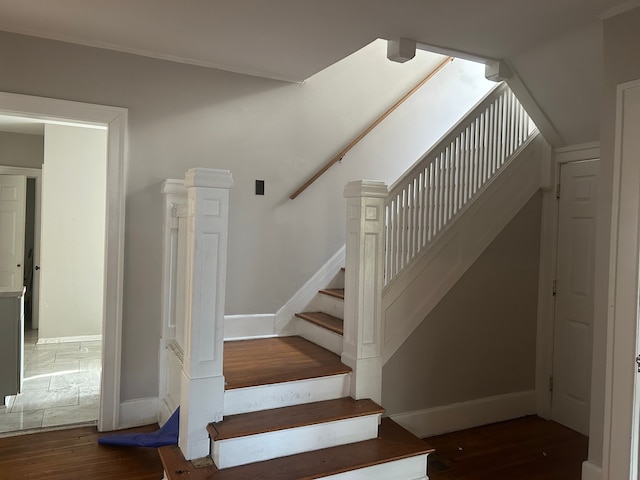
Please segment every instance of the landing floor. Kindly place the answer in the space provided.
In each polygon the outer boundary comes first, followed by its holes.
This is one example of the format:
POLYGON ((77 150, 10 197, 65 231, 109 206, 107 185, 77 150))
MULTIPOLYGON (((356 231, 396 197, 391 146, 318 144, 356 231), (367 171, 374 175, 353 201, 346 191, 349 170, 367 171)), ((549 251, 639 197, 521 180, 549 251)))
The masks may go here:
POLYGON ((225 342, 224 351, 224 364, 223 368, 227 389, 292 381, 351 372, 349 368, 341 363, 340 357, 318 346, 299 337, 292 336, 267 339, 235 341, 225 342))

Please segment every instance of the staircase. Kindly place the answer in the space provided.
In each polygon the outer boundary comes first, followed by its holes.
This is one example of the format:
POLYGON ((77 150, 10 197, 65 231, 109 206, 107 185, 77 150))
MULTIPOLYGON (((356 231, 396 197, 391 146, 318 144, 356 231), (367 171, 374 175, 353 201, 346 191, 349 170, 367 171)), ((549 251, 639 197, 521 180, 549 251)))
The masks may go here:
POLYGON ((540 186, 539 143, 526 115, 506 86, 499 86, 429 152, 390 190, 380 182, 357 181, 347 184, 346 272, 342 269, 326 289, 320 290, 305 312, 296 313, 297 336, 223 342, 228 190, 233 183, 228 172, 191 169, 185 179, 189 194, 185 257, 186 295, 175 303, 186 302, 185 327, 178 328, 166 350, 185 354, 171 361, 181 369, 179 394, 181 409, 180 446, 160 449, 167 479, 345 479, 426 480, 429 446, 389 419, 382 419, 381 395, 382 366, 444 292, 468 267, 525 200, 540 186), (488 212, 488 220, 481 222, 478 208, 488 212), (436 285, 424 285, 423 277, 441 282, 436 285), (447 262, 433 261, 444 251, 447 262), (446 248, 458 249, 451 255, 446 248))
POLYGON ((160 451, 167 479, 264 479, 295 480, 311 478, 426 480, 427 457, 431 450, 428 445, 389 419, 381 419, 385 409, 370 399, 354 399, 348 395, 352 370, 341 362, 344 300, 344 269, 341 269, 331 288, 320 290, 311 305, 313 311, 297 313, 299 336, 282 337, 224 342, 224 373, 225 379, 224 420, 207 426, 211 442, 209 458, 187 462, 178 447, 163 447, 160 451))

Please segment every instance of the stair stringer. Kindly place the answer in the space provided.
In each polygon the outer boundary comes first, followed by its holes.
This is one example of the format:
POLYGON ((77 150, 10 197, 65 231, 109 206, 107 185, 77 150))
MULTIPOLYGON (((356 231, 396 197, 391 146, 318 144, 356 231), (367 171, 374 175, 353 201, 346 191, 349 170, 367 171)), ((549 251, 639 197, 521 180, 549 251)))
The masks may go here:
POLYGON ((451 224, 432 244, 389 284, 383 290, 382 301, 384 340, 382 361, 386 363, 481 254, 542 185, 542 175, 546 141, 538 134, 518 151, 515 156, 487 186, 484 190, 451 224))

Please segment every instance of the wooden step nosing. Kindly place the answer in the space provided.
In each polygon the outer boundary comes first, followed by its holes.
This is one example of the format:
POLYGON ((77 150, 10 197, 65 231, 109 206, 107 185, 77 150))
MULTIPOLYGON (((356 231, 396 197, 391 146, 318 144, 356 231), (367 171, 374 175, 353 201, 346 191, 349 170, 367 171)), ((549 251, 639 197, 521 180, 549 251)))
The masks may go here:
POLYGON ((344 289, 323 289, 319 291, 322 294, 330 296, 344 300, 344 289))
POLYGON ((332 323, 336 323, 343 324, 343 319, 321 312, 301 312, 294 315, 299 318, 312 323, 318 326, 337 334, 341 336, 343 335, 344 328, 332 325, 332 323), (324 321, 322 317, 318 318, 318 316, 324 316, 329 317, 328 321, 324 321))
POLYGON ((375 416, 379 417, 384 413, 385 409, 369 399, 355 400, 350 397, 295 405, 261 411, 228 416, 221 422, 209 424, 207 428, 213 440, 222 440, 308 426, 341 421, 366 416, 375 416))

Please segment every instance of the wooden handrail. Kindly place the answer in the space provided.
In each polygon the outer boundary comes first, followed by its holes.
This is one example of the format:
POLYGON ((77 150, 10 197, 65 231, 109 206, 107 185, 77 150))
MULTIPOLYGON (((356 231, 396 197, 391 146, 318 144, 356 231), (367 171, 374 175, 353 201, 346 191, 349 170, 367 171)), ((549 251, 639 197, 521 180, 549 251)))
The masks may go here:
POLYGON ((415 86, 360 134, 352 142, 321 168, 299 188, 290 196, 292 200, 296 198, 332 166, 336 163, 342 160, 345 155, 370 132, 419 89, 449 63, 453 61, 453 57, 448 57, 442 62, 415 86))

